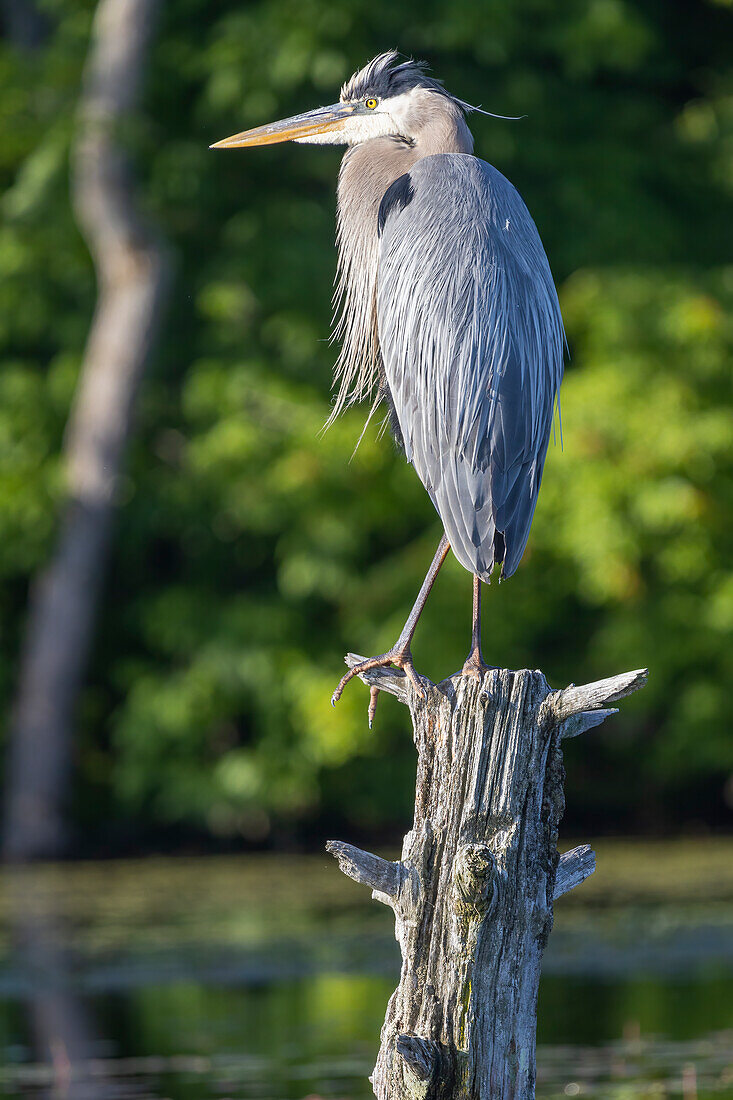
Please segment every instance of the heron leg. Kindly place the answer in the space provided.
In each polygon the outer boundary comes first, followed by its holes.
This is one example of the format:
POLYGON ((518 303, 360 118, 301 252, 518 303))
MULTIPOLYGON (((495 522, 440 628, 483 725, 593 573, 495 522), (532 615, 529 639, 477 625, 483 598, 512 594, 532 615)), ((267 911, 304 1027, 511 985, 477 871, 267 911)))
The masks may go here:
MULTIPOLYGON (((356 676, 373 668, 384 667, 392 664, 404 671, 416 692, 423 699, 427 698, 425 690, 414 667, 411 651, 411 644, 417 624, 438 573, 450 548, 448 540, 444 533, 417 597, 397 642, 389 651, 361 662, 351 668, 341 679, 332 697, 333 706, 338 701, 347 683, 356 676)), ((369 721, 370 729, 375 713, 379 689, 372 687, 370 692, 369 721)))
POLYGON ((480 679, 489 667, 484 661, 481 648, 481 581, 479 577, 474 575, 473 580, 473 609, 471 649, 463 667, 462 674, 480 679))

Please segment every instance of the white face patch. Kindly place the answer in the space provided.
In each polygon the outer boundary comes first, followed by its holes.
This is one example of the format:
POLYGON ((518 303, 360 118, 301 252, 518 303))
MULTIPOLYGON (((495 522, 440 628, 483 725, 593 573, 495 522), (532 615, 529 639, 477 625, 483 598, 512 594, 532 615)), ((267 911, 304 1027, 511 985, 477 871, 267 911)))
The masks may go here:
POLYGON ((391 133, 409 138, 414 138, 414 123, 416 112, 419 112, 419 106, 423 101, 426 94, 422 88, 414 88, 409 91, 396 96, 389 97, 379 106, 385 109, 392 121, 393 129, 391 133))
POLYGON ((356 145, 376 137, 385 136, 395 133, 393 122, 389 115, 380 111, 379 107, 368 115, 360 114, 346 120, 340 128, 297 139, 297 143, 308 144, 337 144, 356 145))
POLYGON ((377 137, 392 136, 411 137, 407 125, 410 112, 414 110, 417 88, 409 92, 390 97, 380 102, 374 110, 367 113, 360 113, 344 121, 340 128, 294 140, 303 144, 337 144, 356 145, 377 137))

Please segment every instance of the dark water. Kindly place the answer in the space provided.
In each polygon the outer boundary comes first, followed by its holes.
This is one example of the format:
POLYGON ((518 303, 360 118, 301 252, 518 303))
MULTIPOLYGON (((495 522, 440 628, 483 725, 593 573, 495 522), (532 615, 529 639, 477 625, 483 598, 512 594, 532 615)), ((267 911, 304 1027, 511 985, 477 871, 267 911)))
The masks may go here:
MULTIPOLYGON (((5 879, 0 914, 0 1097, 130 1097, 178 1100, 303 1100, 306 1096, 366 1100, 384 1010, 397 978, 399 958, 390 913, 340 876, 328 860, 274 857, 55 868, 5 879), (77 1048, 83 1071, 69 1069, 77 1048)), ((558 903, 539 1004, 538 1094, 542 1096, 665 1096, 733 1098, 733 905, 731 847, 721 849, 703 881, 694 881, 701 862, 693 856, 687 889, 680 890, 679 873, 666 886, 659 876, 659 859, 632 849, 609 854, 610 876, 558 903)))

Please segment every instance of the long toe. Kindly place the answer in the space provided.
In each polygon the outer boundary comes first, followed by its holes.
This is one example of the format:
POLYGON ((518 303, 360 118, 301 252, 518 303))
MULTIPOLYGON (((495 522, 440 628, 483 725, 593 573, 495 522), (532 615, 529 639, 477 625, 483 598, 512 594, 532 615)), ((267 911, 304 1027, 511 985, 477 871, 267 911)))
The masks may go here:
POLYGON ((381 667, 385 667, 394 662, 391 653, 387 653, 367 659, 353 666, 342 677, 338 685, 331 698, 332 705, 335 705, 340 698, 346 685, 355 677, 373 668, 381 667))
POLYGON ((401 665, 412 685, 415 691, 424 702, 427 698, 427 694, 425 688, 420 679, 411 660, 407 660, 401 665))
POLYGON ((370 689, 370 700, 368 710, 368 723, 369 729, 372 729, 373 723, 375 717, 379 694, 380 694, 380 689, 373 685, 370 689))

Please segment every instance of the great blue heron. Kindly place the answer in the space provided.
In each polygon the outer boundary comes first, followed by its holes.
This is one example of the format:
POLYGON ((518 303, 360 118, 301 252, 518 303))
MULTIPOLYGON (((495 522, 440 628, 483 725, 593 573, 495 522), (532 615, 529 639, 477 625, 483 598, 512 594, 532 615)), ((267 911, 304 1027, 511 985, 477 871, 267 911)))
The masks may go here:
MULTIPOLYGON (((519 193, 497 169, 475 156, 465 114, 476 109, 453 96, 416 61, 399 61, 395 50, 376 57, 343 86, 338 103, 234 135, 211 147, 230 148, 288 142, 347 145, 338 179, 338 334, 343 343, 336 369, 337 392, 332 417, 357 400, 375 394, 374 405, 385 402, 394 437, 430 495, 445 531, 403 631, 390 651, 357 664, 344 675, 332 697, 335 704, 349 679, 369 669, 394 664, 405 671, 417 693, 426 696, 411 657, 411 639, 430 590, 449 549, 473 576, 473 623, 471 648, 463 672, 480 677, 485 669, 480 640, 481 585, 500 564, 502 578, 513 574, 522 558, 536 505, 556 400, 563 372, 565 337, 554 283, 538 231, 519 193)), ((368 712, 371 725, 378 693, 373 688, 368 712)))

